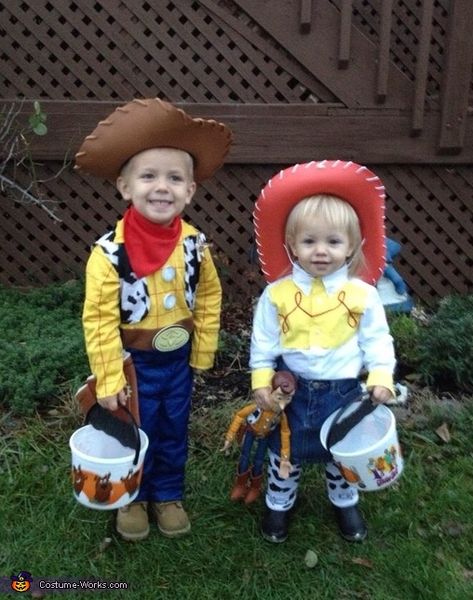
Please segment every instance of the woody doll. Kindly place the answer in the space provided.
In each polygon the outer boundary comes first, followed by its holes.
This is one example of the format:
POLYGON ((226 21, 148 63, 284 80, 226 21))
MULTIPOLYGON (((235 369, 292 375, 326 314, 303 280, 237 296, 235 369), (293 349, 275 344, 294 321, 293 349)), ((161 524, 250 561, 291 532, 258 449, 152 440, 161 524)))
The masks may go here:
POLYGON ((296 389, 296 380, 290 371, 280 371, 275 373, 272 379, 271 409, 262 410, 254 403, 247 404, 235 414, 225 436, 225 441, 222 451, 227 452, 234 439, 240 440, 241 452, 236 474, 230 497, 232 501, 242 500, 247 506, 255 501, 260 497, 263 472, 263 468, 270 433, 279 429, 281 444, 281 456, 278 468, 279 476, 284 479, 288 477, 292 467, 290 460, 290 431, 287 418, 284 411, 291 401, 296 389), (257 445, 250 465, 250 455, 253 445, 257 445))

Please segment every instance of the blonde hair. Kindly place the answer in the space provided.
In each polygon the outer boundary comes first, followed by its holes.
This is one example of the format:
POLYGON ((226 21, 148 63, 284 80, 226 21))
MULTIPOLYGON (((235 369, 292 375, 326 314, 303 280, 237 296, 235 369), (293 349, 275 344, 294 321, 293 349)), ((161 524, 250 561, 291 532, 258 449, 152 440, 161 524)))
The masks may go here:
POLYGON ((348 261, 349 276, 353 276, 359 273, 366 264, 362 250, 362 241, 360 223, 357 215, 351 204, 336 196, 320 194, 302 199, 292 210, 286 222, 285 233, 285 239, 287 250, 291 254, 290 247, 302 225, 308 221, 320 219, 325 221, 330 225, 346 234, 351 245, 354 250, 348 261))

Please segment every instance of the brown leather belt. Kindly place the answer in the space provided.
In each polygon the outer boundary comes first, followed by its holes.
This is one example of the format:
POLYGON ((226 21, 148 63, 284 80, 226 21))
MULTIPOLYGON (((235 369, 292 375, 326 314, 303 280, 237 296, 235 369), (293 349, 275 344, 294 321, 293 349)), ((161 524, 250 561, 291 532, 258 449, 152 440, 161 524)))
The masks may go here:
POLYGON ((187 343, 193 330, 193 320, 189 318, 162 328, 152 329, 122 329, 120 330, 123 347, 141 350, 158 350, 166 352, 178 349, 187 343))

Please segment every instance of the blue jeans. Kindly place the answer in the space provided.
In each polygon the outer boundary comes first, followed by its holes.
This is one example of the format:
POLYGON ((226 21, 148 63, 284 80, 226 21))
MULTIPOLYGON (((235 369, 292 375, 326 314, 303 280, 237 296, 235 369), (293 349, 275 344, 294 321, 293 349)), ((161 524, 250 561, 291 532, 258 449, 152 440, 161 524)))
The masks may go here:
POLYGON ((250 431, 246 431, 243 438, 239 463, 238 468, 239 473, 241 474, 248 470, 248 469, 252 461, 252 476, 258 476, 262 474, 264 461, 266 456, 266 452, 268 444, 268 437, 258 438, 250 431), (250 457, 253 445, 257 445, 251 462, 250 457))
MULTIPOLYGON (((297 382, 297 390, 291 402, 285 410, 291 433, 290 441, 291 449, 291 463, 299 465, 305 463, 327 462, 331 461, 331 455, 322 445, 320 441, 320 430, 324 421, 331 413, 361 396, 361 388, 358 379, 354 378, 335 380, 308 380, 298 377, 297 382)), ((270 449, 280 457, 280 440, 278 431, 271 434, 269 442, 270 449)))
POLYGON ((188 454, 188 428, 193 380, 192 370, 189 364, 190 343, 172 352, 148 351, 126 349, 131 353, 137 376, 141 428, 149 437, 149 446, 144 459, 143 474, 139 493, 135 501, 148 501, 157 502, 181 500, 184 494, 185 467, 188 454))

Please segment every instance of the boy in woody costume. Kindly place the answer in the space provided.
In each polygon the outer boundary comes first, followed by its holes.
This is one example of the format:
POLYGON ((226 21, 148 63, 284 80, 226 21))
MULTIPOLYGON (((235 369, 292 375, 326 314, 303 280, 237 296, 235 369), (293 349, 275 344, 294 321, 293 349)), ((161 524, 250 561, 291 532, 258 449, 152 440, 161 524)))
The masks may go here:
POLYGON ((168 103, 155 98, 133 101, 115 110, 84 141, 76 157, 76 169, 111 181, 130 205, 114 228, 94 244, 86 269, 86 287, 83 322, 86 347, 92 372, 96 377, 96 391, 98 404, 112 411, 126 402, 126 382, 123 370, 123 351, 130 352, 136 372, 141 426, 151 441, 145 457, 140 491, 136 501, 118 510, 116 526, 122 538, 132 541, 144 539, 149 534, 149 515, 155 518, 159 529, 167 537, 177 537, 190 531, 190 522, 182 504, 188 441, 188 423, 194 370, 204 370, 212 367, 218 340, 221 299, 221 286, 204 235, 182 220, 181 214, 193 198, 197 183, 211 176, 222 164, 232 141, 231 131, 223 124, 211 120, 195 119, 168 103))

